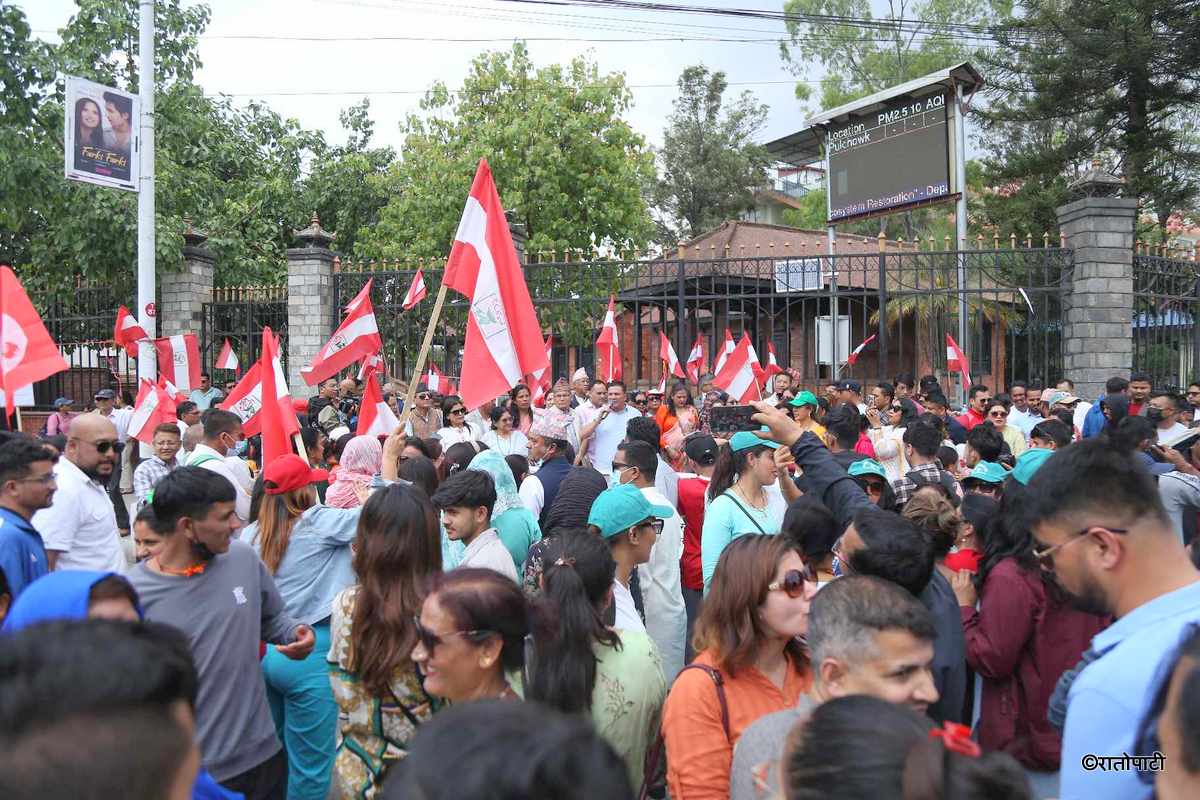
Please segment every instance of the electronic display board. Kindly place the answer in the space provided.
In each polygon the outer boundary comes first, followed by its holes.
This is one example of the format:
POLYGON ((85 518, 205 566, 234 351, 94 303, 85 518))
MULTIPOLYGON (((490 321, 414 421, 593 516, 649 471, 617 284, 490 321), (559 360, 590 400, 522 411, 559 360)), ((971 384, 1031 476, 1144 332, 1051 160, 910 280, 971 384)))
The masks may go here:
POLYGON ((853 116, 847 121, 830 127, 825 140, 828 156, 829 222, 833 222, 872 214, 950 195, 950 149, 947 120, 948 97, 944 92, 916 98, 910 96, 889 101, 877 110, 853 116))

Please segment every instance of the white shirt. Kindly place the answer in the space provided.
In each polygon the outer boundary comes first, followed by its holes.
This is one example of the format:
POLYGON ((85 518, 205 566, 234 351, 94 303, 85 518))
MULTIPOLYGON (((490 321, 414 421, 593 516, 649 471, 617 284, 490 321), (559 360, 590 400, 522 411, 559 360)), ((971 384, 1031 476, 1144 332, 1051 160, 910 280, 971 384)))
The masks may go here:
MULTIPOLYGON (((115 425, 119 442, 126 442, 128 437, 128 425, 133 413, 133 407, 126 407, 122 408, 114 408, 110 414, 106 415, 101 414, 115 425)), ((90 413, 100 413, 97 410, 90 413)))
POLYGON ((523 456, 528 456, 528 440, 524 433, 514 428, 507 438, 501 438, 495 429, 488 431, 480 440, 490 448, 505 456, 515 454, 523 456))
MULTIPOLYGON (((680 562, 683 552, 683 521, 677 510, 671 517, 663 520, 663 530, 651 550, 649 561, 639 567, 639 579, 646 619, 645 624, 646 630, 657 646, 662 660, 663 671, 669 684, 683 667, 687 620, 686 610, 682 596, 680 562)), ((651 504, 674 506, 656 487, 641 488, 642 493, 651 504)))
MULTIPOLYGON (((575 409, 573 414, 575 426, 576 439, 582 441, 582 429, 596 419, 603 407, 604 406, 595 406, 588 400, 583 402, 575 409)), ((595 442, 594 437, 589 442, 587 452, 584 454, 590 459, 594 451, 595 442)))
POLYGON ((677 506, 679 474, 673 467, 660 456, 658 456, 655 485, 659 492, 666 498, 667 504, 673 507, 677 506))
POLYGON ((54 465, 53 472, 57 480, 57 487, 51 507, 36 511, 31 523, 41 534, 47 550, 61 551, 55 570, 91 570, 123 573, 127 566, 118 534, 114 506, 104 486, 94 481, 64 456, 54 465))
POLYGON ((460 428, 446 427, 439 429, 436 433, 442 445, 443 452, 454 444, 473 442, 477 437, 475 431, 468 424, 460 428))
POLYGON ((614 579, 613 586, 613 591, 615 614, 615 620, 614 629, 638 632, 646 632, 646 627, 637 611, 633 597, 628 587, 621 583, 619 579, 614 579))
POLYGON ((484 568, 491 569, 504 575, 517 583, 518 579, 512 556, 501 541, 495 528, 489 528, 478 535, 466 548, 458 567, 484 568))
POLYGON ((1188 427, 1176 421, 1172 426, 1166 429, 1157 429, 1157 443, 1162 444, 1168 440, 1189 430, 1188 427))
POLYGON ((1029 410, 1022 411, 1014 406, 1010 410, 1007 419, 1007 424, 1012 425, 1020 430, 1028 440, 1032 428, 1045 419, 1029 410))
POLYGON ((235 489, 235 511, 237 515, 244 523, 248 521, 250 513, 250 496, 243 486, 241 480, 233 469, 228 464, 225 456, 206 444, 200 443, 194 449, 188 457, 187 465, 194 466, 209 470, 225 477, 235 489))
POLYGON ((522 481, 518 494, 525 508, 538 520, 545 504, 545 493, 542 481, 531 474, 522 481))
POLYGON ((1079 401, 1074 408, 1073 425, 1079 431, 1083 431, 1084 421, 1088 413, 1092 408, 1092 404, 1084 401, 1079 401))
POLYGON ((592 439, 594 446, 591 450, 592 466, 603 475, 607 475, 611 472, 613 459, 620 443, 627 437, 627 421, 643 415, 628 404, 621 412, 610 411, 593 432, 592 439))

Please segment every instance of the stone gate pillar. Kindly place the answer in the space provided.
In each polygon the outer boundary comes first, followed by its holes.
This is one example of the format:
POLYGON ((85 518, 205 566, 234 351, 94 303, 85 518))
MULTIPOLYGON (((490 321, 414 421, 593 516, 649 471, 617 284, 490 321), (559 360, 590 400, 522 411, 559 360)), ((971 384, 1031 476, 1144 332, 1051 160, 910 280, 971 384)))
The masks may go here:
POLYGON ((334 253, 329 247, 336 235, 321 228, 318 216, 314 213, 307 228, 295 232, 297 246, 287 250, 288 270, 287 292, 288 324, 286 345, 288 361, 287 379, 292 396, 305 397, 315 394, 315 389, 307 385, 300 376, 300 369, 308 365, 333 331, 336 313, 333 302, 333 267, 334 253))
POLYGON ((168 272, 158 276, 158 292, 160 300, 157 309, 157 336, 164 337, 187 333, 201 334, 204 304, 212 302, 215 270, 215 257, 205 245, 208 236, 193 228, 191 221, 185 218, 184 245, 182 249, 183 267, 179 272, 168 272))

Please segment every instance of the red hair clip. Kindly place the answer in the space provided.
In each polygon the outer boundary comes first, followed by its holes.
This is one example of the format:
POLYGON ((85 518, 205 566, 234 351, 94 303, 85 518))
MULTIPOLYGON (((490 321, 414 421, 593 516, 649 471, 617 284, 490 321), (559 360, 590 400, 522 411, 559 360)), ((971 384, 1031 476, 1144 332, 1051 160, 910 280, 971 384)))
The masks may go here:
POLYGON ((944 746, 947 750, 966 756, 975 758, 980 756, 982 751, 978 743, 970 738, 971 732, 970 728, 958 723, 946 721, 941 729, 934 729, 929 731, 929 738, 941 738, 944 746))

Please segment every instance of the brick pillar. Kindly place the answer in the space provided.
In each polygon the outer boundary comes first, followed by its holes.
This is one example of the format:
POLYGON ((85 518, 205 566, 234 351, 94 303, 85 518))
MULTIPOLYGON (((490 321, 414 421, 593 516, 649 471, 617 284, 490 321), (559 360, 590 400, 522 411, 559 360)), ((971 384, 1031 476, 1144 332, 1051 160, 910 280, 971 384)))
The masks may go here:
POLYGON ((159 278, 158 294, 160 301, 157 307, 158 335, 163 337, 191 332, 199 335, 202 329, 203 305, 212 301, 215 269, 215 258, 205 245, 208 236, 193 228, 190 220, 185 219, 184 245, 182 249, 183 267, 180 271, 161 274, 159 278))
POLYGON ((287 250, 288 270, 288 325, 286 346, 288 358, 288 384, 293 397, 310 396, 316 392, 301 379, 300 368, 307 366, 334 330, 336 317, 333 298, 333 265, 334 253, 329 247, 335 235, 321 228, 318 216, 314 213, 307 228, 295 232, 298 246, 287 250))
POLYGON ((1095 165, 1073 187, 1077 194, 1087 194, 1057 209, 1058 221, 1068 247, 1074 250, 1074 271, 1071 291, 1065 302, 1064 361, 1066 377, 1074 381, 1077 395, 1090 401, 1102 394, 1106 380, 1115 375, 1128 376, 1132 365, 1133 265, 1135 226, 1138 204, 1136 199, 1111 196, 1120 188, 1120 181, 1095 165))

